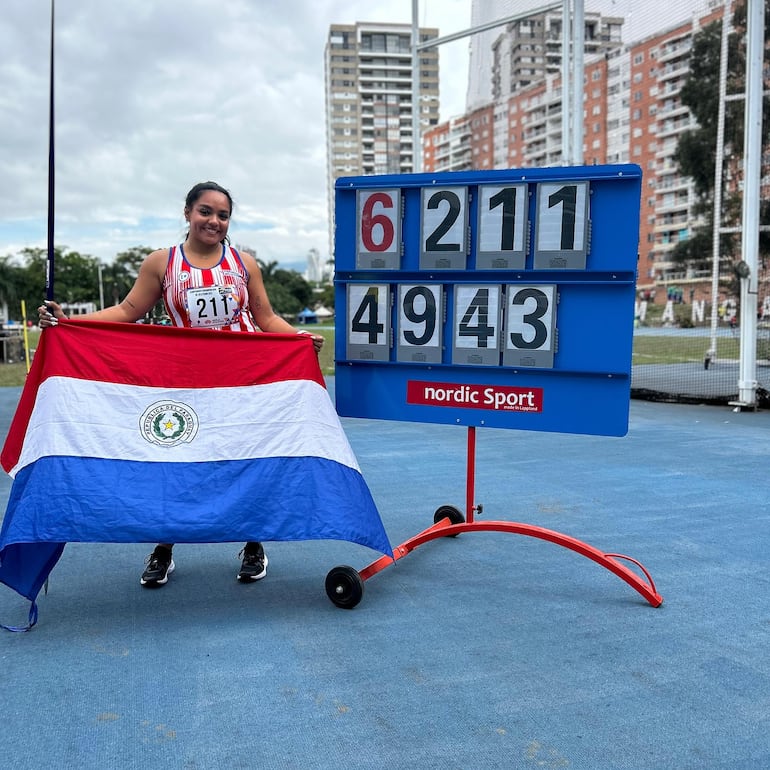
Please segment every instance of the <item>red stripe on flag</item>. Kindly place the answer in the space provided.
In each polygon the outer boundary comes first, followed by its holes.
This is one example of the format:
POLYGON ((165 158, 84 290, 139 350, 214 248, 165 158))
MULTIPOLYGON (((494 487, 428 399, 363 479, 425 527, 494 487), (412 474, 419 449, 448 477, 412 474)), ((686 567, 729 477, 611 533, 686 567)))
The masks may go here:
POLYGON ((193 388, 238 387, 296 380, 309 380, 325 386, 311 338, 307 335, 230 332, 136 324, 70 320, 61 323, 43 332, 0 458, 1 465, 7 472, 16 464, 40 385, 50 377, 59 376, 113 383, 162 388, 193 388))

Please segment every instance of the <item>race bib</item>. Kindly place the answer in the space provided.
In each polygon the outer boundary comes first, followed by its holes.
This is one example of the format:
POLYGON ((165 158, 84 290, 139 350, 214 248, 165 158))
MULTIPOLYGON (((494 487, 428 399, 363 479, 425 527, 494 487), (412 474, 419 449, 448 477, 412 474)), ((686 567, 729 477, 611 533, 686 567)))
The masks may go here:
POLYGON ((206 287, 191 288, 187 290, 187 306, 191 325, 199 327, 219 327, 231 325, 238 314, 239 306, 235 293, 234 287, 226 286, 210 286, 206 287))

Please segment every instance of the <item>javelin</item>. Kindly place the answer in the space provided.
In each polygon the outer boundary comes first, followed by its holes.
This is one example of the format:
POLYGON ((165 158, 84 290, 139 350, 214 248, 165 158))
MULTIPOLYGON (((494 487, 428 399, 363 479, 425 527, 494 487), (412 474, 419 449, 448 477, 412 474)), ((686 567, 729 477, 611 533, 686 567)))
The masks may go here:
POLYGON ((50 60, 49 109, 49 150, 48 173, 48 200, 47 223, 47 254, 45 283, 46 287, 46 300, 54 300, 54 195, 55 187, 54 122, 54 0, 51 0, 50 60))

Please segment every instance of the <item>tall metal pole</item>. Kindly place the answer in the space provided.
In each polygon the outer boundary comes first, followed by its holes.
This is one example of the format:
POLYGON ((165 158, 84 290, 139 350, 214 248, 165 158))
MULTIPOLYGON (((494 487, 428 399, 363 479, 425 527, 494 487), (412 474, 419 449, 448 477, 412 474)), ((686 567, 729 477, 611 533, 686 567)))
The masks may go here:
POLYGON ((55 191, 55 166, 54 135, 55 127, 54 108, 55 104, 54 89, 54 36, 55 2, 51 0, 50 39, 49 108, 49 133, 48 186, 47 235, 47 254, 45 280, 46 300, 54 300, 55 237, 54 218, 55 207, 54 203, 55 191))
POLYGON ((723 0, 723 11, 720 60, 717 127, 717 136, 713 214, 712 247, 711 318, 710 346, 706 354, 705 367, 717 358, 717 339, 719 292, 720 249, 720 231, 722 215, 722 202, 726 91, 728 63, 728 45, 730 26, 729 0, 723 0))
POLYGON ((562 135, 562 161, 564 165, 569 165, 572 160, 572 146, 571 141, 572 131, 571 110, 573 105, 571 85, 572 81, 571 58, 571 15, 570 0, 563 0, 562 5, 562 90, 561 113, 562 135))
POLYGON ((760 195, 761 191, 762 137, 763 66, 764 50, 764 0, 748 0, 747 13, 747 34, 745 126, 744 139, 744 187, 742 217, 742 259, 747 268, 747 276, 741 278, 739 393, 738 406, 756 407, 756 362, 759 226, 760 195))
POLYGON ((414 173, 422 172, 422 158, 420 110, 419 46, 419 0, 412 0, 412 44, 411 48, 412 58, 412 151, 413 160, 412 165, 414 173))
POLYGON ((582 165, 583 161, 584 110, 583 106, 584 96, 584 69, 585 25, 584 0, 573 0, 573 14, 572 35, 573 39, 572 52, 573 63, 572 72, 572 96, 573 100, 572 115, 572 136, 571 140, 572 158, 573 165, 582 165))

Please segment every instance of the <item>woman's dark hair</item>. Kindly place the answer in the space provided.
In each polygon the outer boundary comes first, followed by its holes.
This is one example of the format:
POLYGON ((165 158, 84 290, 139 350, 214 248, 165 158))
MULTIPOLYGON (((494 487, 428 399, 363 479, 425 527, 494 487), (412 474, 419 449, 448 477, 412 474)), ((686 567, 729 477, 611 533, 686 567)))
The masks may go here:
POLYGON ((217 183, 212 181, 197 183, 188 193, 185 200, 185 205, 187 209, 191 208, 204 192, 209 191, 213 191, 221 193, 227 197, 230 207, 230 213, 232 213, 233 205, 233 200, 231 194, 227 190, 217 183))
MULTIPOLYGON (((233 200, 229 191, 217 183, 212 181, 207 181, 196 184, 188 193, 185 199, 185 211, 190 210, 204 192, 209 191, 217 192, 225 195, 228 200, 231 215, 233 208, 233 200)), ((229 237, 225 236, 224 242, 229 243, 229 237)))

